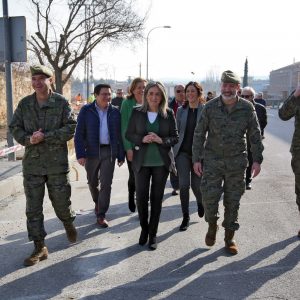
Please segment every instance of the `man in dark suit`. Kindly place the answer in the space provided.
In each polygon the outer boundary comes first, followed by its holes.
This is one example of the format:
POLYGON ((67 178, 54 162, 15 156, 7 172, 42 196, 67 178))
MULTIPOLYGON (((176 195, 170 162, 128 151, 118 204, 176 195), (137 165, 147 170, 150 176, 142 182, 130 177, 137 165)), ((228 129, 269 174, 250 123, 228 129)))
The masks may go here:
MULTIPOLYGON (((182 106, 184 104, 185 100, 185 89, 184 85, 180 84, 174 86, 174 97, 169 103, 168 105, 173 111, 176 118, 176 116, 178 108, 182 106)), ((177 191, 179 188, 179 182, 178 175, 174 174, 175 173, 170 172, 170 182, 173 189, 172 194, 173 196, 178 195, 177 191)))
POLYGON ((266 101, 267 100, 263 99, 263 94, 264 93, 261 92, 257 93, 257 94, 254 100, 255 102, 261 104, 261 105, 266 106, 266 101))
POLYGON ((121 106, 121 105, 124 99, 123 90, 124 89, 119 88, 116 93, 116 97, 112 99, 111 104, 115 106, 120 110, 121 106))
MULTIPOLYGON (((249 101, 254 105, 258 119, 259 124, 260 126, 261 134, 262 134, 267 124, 267 117, 266 108, 262 104, 258 103, 254 100, 255 92, 253 88, 251 87, 244 87, 241 93, 241 97, 249 101)), ((251 190, 252 186, 251 187, 252 177, 251 171, 253 162, 252 154, 250 149, 250 145, 248 137, 247 138, 247 142, 248 160, 249 164, 246 170, 246 188, 247 190, 251 190)))

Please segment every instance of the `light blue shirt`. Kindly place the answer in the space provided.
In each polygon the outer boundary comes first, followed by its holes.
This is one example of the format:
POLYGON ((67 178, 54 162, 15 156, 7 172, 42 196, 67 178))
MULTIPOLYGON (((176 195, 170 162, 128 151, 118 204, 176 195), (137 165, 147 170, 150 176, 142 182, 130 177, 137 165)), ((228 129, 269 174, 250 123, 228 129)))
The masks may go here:
POLYGON ((109 133, 108 128, 107 117, 107 113, 108 109, 101 109, 95 102, 95 106, 98 113, 100 123, 99 121, 99 136, 100 144, 106 144, 106 145, 110 144, 109 133))

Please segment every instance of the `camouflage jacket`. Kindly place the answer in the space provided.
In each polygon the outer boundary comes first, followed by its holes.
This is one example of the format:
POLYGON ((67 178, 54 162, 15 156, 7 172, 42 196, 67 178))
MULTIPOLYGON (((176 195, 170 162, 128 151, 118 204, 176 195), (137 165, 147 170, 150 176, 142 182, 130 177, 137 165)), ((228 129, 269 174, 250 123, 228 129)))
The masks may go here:
POLYGON ((284 102, 278 113, 280 118, 285 121, 290 119, 295 116, 295 130, 294 132, 291 146, 290 151, 292 154, 298 152, 299 154, 300 150, 300 97, 294 97, 294 90, 290 95, 284 102))
POLYGON ((264 148, 261 141, 261 137, 256 113, 254 107, 250 102, 239 97, 237 102, 230 112, 228 112, 220 96, 208 102, 204 107, 201 114, 200 119, 195 129, 193 141, 193 162, 198 162, 202 159, 221 159, 247 155, 246 138, 246 133, 248 134, 251 146, 251 150, 254 162, 262 163, 263 158, 262 153, 264 148))
POLYGON ((68 102, 62 95, 55 93, 51 94, 47 102, 41 108, 37 102, 35 93, 22 99, 19 103, 14 113, 13 118, 9 126, 10 131, 17 142, 25 146, 25 153, 23 159, 23 174, 29 174, 42 175, 62 173, 69 171, 68 156, 67 141, 73 137, 75 129, 76 123, 75 119, 68 102), (41 128, 46 138, 41 143, 35 144, 30 144, 30 137, 33 133, 41 128))

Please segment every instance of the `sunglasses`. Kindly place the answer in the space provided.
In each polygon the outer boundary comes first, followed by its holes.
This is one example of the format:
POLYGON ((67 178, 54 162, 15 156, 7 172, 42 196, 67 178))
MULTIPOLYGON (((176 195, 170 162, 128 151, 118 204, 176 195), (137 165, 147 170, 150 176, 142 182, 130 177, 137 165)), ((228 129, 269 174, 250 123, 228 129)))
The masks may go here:
POLYGON ((176 90, 176 93, 183 93, 185 91, 183 90, 176 90))
POLYGON ((254 96, 250 95, 241 95, 242 98, 248 99, 254 96))

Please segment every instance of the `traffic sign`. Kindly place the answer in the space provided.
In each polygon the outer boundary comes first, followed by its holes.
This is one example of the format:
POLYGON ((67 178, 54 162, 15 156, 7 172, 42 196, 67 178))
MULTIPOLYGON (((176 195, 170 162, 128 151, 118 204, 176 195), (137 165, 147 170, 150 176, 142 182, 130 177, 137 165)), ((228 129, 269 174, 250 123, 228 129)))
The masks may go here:
MULTIPOLYGON (((9 23, 10 32, 11 48, 10 46, 11 52, 11 62, 27 62, 26 39, 26 20, 24 16, 20 16, 16 17, 8 17, 9 23)), ((0 47, 0 62, 5 62, 5 48, 4 41, 5 43, 4 34, 4 18, 0 18, 0 42, 1 40, 0 47)))

